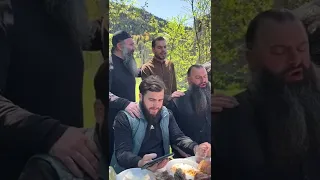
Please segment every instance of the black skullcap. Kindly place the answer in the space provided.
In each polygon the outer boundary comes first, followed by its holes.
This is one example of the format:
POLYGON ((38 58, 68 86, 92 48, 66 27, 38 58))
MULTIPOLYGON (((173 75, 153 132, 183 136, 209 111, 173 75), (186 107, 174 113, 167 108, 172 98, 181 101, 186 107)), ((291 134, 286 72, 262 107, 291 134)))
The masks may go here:
POLYGON ((112 44, 114 47, 120 42, 126 39, 131 38, 132 38, 130 34, 129 34, 125 31, 121 31, 123 30, 119 31, 118 31, 115 33, 114 34, 112 38, 112 44))

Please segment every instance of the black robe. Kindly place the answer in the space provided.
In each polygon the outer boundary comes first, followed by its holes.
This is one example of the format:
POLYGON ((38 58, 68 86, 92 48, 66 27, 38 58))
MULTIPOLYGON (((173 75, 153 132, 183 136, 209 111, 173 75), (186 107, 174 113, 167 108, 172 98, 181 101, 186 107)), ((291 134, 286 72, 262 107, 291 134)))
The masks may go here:
MULTIPOLYGON (((19 175, 28 158, 34 154, 39 153, 46 153, 62 134, 64 132, 56 133, 57 122, 78 127, 83 127, 82 92, 84 64, 82 54, 81 44, 78 44, 76 40, 71 38, 68 29, 58 22, 52 19, 45 11, 45 1, 35 0, 22 1, 18 0, 11 0, 14 20, 13 26, 0 26, 0 51, 1 55, 0 64, 1 71, 0 84, 3 95, 13 102, 0 101, 1 106, 0 110, 1 130, 0 145, 1 149, 0 169, 1 179, 15 180, 19 175), (28 115, 22 116, 9 116, 8 114, 11 110, 12 102, 17 105, 31 112, 45 116, 49 116, 60 121, 56 121, 50 118, 45 119, 41 117, 37 121, 30 119, 28 115), (22 138, 14 141, 13 137, 22 138), (25 142, 21 145, 22 139, 25 142), (40 120, 45 120, 41 124, 40 120), (33 132, 38 132, 35 136, 33 132)), ((94 33, 91 46, 88 50, 102 50, 101 31, 101 19, 91 23, 93 28, 92 32, 94 33)), ((22 110, 17 109, 17 115, 22 110)))
POLYGON ((217 114, 213 114, 213 132, 212 130, 213 145, 215 152, 212 153, 212 161, 213 179, 232 180, 244 179, 249 180, 293 180, 320 180, 320 172, 318 168, 320 165, 320 157, 312 153, 308 154, 304 161, 299 164, 293 165, 281 170, 269 165, 266 152, 265 129, 261 122, 265 118, 259 114, 259 107, 255 106, 255 101, 248 90, 236 96, 236 98, 240 105, 238 107, 231 109, 226 109, 222 112, 217 114))
POLYGON ((117 114, 120 110, 124 110, 129 104, 131 102, 135 102, 135 86, 136 82, 135 80, 135 76, 130 73, 123 63, 122 59, 113 54, 112 55, 112 62, 113 68, 110 72, 109 79, 109 90, 111 93, 120 98, 115 98, 115 100, 114 101, 112 97, 109 101, 108 127, 109 135, 108 139, 109 143, 109 147, 104 147, 104 149, 108 149, 108 159, 109 163, 111 162, 111 158, 114 148, 114 135, 113 126, 115 118, 117 114))

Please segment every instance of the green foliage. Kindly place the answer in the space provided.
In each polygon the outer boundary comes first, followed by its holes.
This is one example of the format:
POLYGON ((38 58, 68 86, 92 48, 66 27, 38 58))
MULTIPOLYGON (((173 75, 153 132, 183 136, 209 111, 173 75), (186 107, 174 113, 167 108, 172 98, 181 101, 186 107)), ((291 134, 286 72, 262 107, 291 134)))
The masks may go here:
POLYGON ((212 15, 212 25, 214 26, 212 39, 214 40, 213 53, 215 60, 212 74, 214 81, 214 87, 221 90, 242 89, 247 85, 248 73, 248 69, 244 54, 244 36, 249 23, 259 12, 273 8, 275 3, 284 5, 283 8, 292 9, 296 8, 312 0, 267 0, 263 1, 257 0, 229 0, 227 1, 213 0, 212 15))
MULTIPOLYGON (((135 1, 127 0, 122 0, 122 1, 112 5, 113 11, 110 10, 110 22, 115 23, 110 26, 116 27, 120 27, 121 23, 126 25, 123 29, 129 32, 132 31, 139 32, 136 34, 132 34, 135 42, 136 43, 135 58, 139 67, 153 57, 151 46, 152 39, 159 36, 163 36, 167 40, 168 59, 174 61, 176 74, 178 84, 178 89, 183 90, 187 88, 186 78, 186 73, 188 68, 193 64, 200 63, 204 63, 210 60, 211 30, 210 0, 194 0, 194 9, 183 16, 173 17, 165 21, 143 10, 145 8, 138 9, 133 7, 135 1), (196 21, 194 28, 187 27, 187 20, 191 18, 195 19, 196 21), (122 10, 121 12, 115 11, 119 7, 125 7, 126 11, 122 10), (133 9, 136 14, 135 16, 129 16, 128 14, 132 12, 133 9), (133 26, 141 29, 139 30, 134 29, 133 26), (131 26, 127 25, 128 24, 134 24, 131 26), (132 20, 128 23, 128 19, 132 20), (138 13, 141 16, 137 16, 138 13)), ((112 34, 110 34, 109 43, 111 46, 112 34)), ((191 1, 188 1, 190 5, 191 8, 191 1)))

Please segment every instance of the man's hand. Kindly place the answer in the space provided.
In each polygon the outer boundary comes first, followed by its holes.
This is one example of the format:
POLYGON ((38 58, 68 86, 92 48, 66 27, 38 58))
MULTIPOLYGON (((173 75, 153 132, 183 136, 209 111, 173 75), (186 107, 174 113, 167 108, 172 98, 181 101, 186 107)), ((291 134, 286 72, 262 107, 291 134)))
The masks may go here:
MULTIPOLYGON (((158 154, 152 153, 151 154, 147 154, 143 156, 143 157, 138 163, 138 167, 142 167, 142 166, 151 161, 158 156, 156 155, 158 154)), ((168 163, 169 159, 165 159, 159 163, 157 163, 147 169, 153 172, 157 171, 157 170, 162 168, 168 163)))
POLYGON ((97 172, 99 164, 99 159, 100 155, 99 154, 96 146, 94 142, 90 141, 84 134, 85 130, 79 128, 69 127, 66 131, 60 138, 52 147, 49 154, 56 157, 61 160, 64 165, 77 177, 82 178, 84 175, 82 171, 84 171, 90 176, 94 179, 98 179, 98 174, 97 172), (81 171, 79 168, 80 165, 81 171))
POLYGON ((185 93, 178 91, 176 91, 172 93, 170 97, 172 99, 173 98, 177 98, 185 95, 185 93))
POLYGON ((211 144, 210 144, 207 142, 203 143, 198 146, 195 146, 194 150, 196 159, 197 164, 198 163, 202 160, 209 156, 211 156, 211 144))
POLYGON ((132 117, 136 117, 139 118, 140 116, 140 109, 138 103, 134 102, 130 102, 130 104, 125 108, 125 112, 126 110, 132 117))
POLYGON ((221 95, 212 95, 211 98, 211 102, 212 112, 220 112, 225 108, 233 108, 239 105, 238 101, 233 97, 223 95, 219 94, 221 95))

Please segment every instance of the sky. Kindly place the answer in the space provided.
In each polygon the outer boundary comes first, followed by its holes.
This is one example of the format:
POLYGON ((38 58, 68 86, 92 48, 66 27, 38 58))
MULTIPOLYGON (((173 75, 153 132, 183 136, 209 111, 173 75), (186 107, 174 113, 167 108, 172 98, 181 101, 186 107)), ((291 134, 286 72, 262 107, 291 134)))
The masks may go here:
MULTIPOLYGON (((145 7, 146 11, 147 11, 158 17, 162 18, 166 20, 171 19, 169 18, 175 17, 179 15, 189 14, 190 12, 191 6, 186 2, 182 0, 141 0, 137 0, 137 2, 136 6, 139 8, 140 8, 145 5, 145 2, 147 1, 148 5, 148 7, 145 7)), ((192 18, 186 23, 190 26, 192 26, 193 23, 192 18)))

